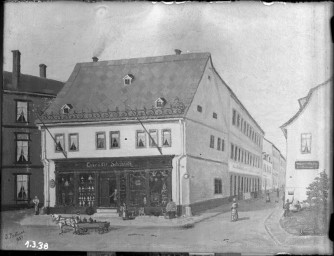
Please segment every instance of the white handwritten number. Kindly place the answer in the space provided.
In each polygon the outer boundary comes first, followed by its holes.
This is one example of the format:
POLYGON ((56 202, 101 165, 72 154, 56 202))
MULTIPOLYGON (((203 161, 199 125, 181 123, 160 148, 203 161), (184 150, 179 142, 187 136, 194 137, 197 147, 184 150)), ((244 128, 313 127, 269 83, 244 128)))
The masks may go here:
POLYGON ((48 243, 45 243, 44 245, 44 249, 47 250, 48 248, 48 243))
POLYGON ((36 248, 36 243, 37 242, 33 241, 32 240, 33 244, 32 248, 36 248))
POLYGON ((43 249, 43 244, 44 243, 40 242, 38 243, 39 247, 36 248, 38 249, 43 249))
POLYGON ((28 249, 29 245, 29 241, 28 240, 25 244, 27 247, 28 249))

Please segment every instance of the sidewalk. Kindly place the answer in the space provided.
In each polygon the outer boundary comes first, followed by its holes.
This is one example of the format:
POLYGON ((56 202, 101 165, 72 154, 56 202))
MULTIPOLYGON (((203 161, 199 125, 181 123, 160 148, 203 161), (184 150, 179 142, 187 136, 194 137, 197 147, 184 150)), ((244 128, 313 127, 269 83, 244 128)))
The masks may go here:
POLYGON ((283 214, 283 210, 279 204, 274 210, 267 218, 264 223, 267 231, 276 244, 280 246, 289 246, 308 247, 321 248, 326 251, 331 251, 332 246, 332 242, 325 236, 297 236, 287 233, 281 226, 279 221, 283 214))
MULTIPOLYGON (((94 217, 94 215, 80 215, 81 219, 86 218, 87 220, 90 218, 97 221, 106 221, 110 222, 110 227, 140 227, 151 228, 155 227, 168 228, 191 228, 197 223, 216 216, 222 213, 220 212, 206 212, 199 215, 188 217, 181 217, 173 219, 165 219, 164 217, 148 216, 139 216, 132 220, 124 220, 120 217, 94 217)), ((20 221, 20 225, 25 226, 56 226, 57 224, 52 221, 51 215, 28 215, 20 221)), ((59 214, 63 217, 70 217, 76 215, 70 214, 59 214)))

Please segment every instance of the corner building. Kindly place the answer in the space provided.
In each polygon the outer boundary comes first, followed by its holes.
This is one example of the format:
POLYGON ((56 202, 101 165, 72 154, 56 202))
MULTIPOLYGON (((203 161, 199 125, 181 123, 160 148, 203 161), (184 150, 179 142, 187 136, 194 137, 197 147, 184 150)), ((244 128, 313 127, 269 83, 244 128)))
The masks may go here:
POLYGON ((170 199, 177 203, 179 214, 191 214, 203 209, 219 205, 230 198, 229 166, 228 159, 229 154, 230 104, 231 91, 223 81, 215 70, 209 53, 191 53, 154 57, 108 61, 99 61, 95 57, 91 63, 78 63, 64 87, 55 100, 41 117, 39 124, 42 134, 42 158, 44 163, 45 191, 45 204, 51 207, 82 209, 91 206, 95 208, 108 207, 114 208, 124 203, 135 212, 143 208, 146 214, 161 213, 170 199), (119 194, 115 200, 110 196, 116 188, 119 194))

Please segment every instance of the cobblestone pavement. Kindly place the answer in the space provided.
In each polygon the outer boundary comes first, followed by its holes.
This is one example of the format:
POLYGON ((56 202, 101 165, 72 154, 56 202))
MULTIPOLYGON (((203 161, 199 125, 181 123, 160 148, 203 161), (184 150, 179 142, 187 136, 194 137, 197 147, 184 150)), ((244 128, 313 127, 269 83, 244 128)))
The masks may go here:
MULTIPOLYGON (((2 238, 1 243, 3 249, 27 250, 25 243, 29 241, 48 243, 49 250, 117 251, 129 251, 212 252, 239 252, 256 255, 274 254, 280 252, 286 252, 304 254, 316 251, 321 254, 327 253, 328 241, 320 245, 305 243, 301 246, 299 237, 288 237, 284 230, 278 232, 281 204, 277 204, 274 199, 268 204, 262 199, 239 202, 239 222, 230 222, 230 205, 225 205, 205 212, 191 219, 198 220, 194 225, 187 228, 176 225, 172 228, 165 228, 157 226, 146 227, 139 222, 145 223, 145 218, 138 220, 137 224, 114 227, 110 232, 101 235, 93 231, 85 235, 72 235, 72 229, 66 229, 65 234, 59 235, 59 230, 55 224, 51 222, 47 225, 20 225, 27 219, 32 219, 37 223, 43 218, 50 220, 51 216, 32 216, 32 210, 3 214, 2 238), (202 216, 209 216, 207 219, 202 216)), ((159 222, 158 218, 154 220, 159 222)))

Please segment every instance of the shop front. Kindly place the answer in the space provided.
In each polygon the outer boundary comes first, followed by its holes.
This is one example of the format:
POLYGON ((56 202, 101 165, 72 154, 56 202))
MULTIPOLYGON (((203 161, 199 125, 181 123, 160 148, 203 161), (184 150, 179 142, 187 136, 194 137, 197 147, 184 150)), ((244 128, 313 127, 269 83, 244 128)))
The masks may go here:
POLYGON ((88 207, 99 208, 118 208, 125 203, 127 207, 138 211, 140 208, 144 209, 146 214, 163 211, 166 205, 171 198, 172 194, 172 162, 173 156, 152 156, 150 157, 103 158, 81 159, 68 159, 55 161, 55 171, 56 207, 69 207, 79 209, 83 209, 88 207))

